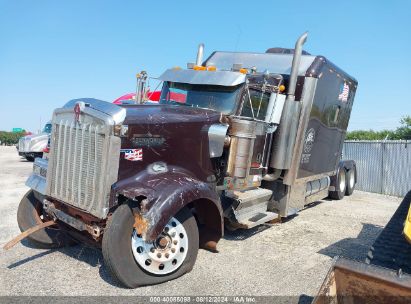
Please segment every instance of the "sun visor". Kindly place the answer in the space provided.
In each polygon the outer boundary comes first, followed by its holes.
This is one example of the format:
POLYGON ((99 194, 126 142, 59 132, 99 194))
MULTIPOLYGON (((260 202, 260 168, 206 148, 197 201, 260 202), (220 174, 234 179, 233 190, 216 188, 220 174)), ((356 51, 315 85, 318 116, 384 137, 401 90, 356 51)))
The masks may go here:
POLYGON ((207 71, 187 70, 169 69, 164 72, 158 79, 164 81, 192 84, 201 85, 208 85, 231 86, 236 86, 245 82, 246 75, 242 73, 238 72, 228 71, 207 71))

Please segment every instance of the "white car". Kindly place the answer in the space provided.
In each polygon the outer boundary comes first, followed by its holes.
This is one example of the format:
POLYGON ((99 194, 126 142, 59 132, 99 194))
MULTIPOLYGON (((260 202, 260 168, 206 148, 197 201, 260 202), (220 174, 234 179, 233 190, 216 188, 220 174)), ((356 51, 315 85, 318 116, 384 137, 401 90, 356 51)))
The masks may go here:
POLYGON ((43 151, 47 146, 52 126, 50 121, 45 126, 43 130, 40 134, 32 135, 28 135, 23 137, 19 139, 18 146, 18 151, 19 155, 25 158, 29 161, 34 161, 35 158, 39 157, 43 157, 43 151))

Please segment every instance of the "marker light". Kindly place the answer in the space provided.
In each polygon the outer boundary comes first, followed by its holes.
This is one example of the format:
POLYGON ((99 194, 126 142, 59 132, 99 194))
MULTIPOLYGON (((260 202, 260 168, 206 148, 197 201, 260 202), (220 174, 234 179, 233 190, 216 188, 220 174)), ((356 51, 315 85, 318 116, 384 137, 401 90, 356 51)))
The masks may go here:
POLYGON ((216 67, 214 66, 208 66, 207 69, 209 71, 216 71, 216 67))
POLYGON ((173 67, 173 70, 181 70, 181 67, 177 66, 173 67))
POLYGON ((285 90, 285 86, 284 85, 280 85, 279 87, 279 91, 282 92, 285 90))
POLYGON ((242 68, 238 71, 241 73, 246 74, 248 73, 248 70, 244 68, 242 68))
POLYGON ((192 68, 197 71, 202 71, 206 70, 206 67, 202 66, 201 66, 196 65, 192 68))

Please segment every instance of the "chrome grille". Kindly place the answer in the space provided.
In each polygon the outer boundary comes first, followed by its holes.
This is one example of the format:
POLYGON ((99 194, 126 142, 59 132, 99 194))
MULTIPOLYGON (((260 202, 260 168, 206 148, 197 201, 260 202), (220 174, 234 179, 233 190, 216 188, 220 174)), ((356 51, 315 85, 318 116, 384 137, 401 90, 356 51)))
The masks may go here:
POLYGON ((58 116, 53 120, 53 133, 50 152, 49 167, 47 178, 48 186, 48 195, 57 199, 86 211, 100 218, 104 218, 107 214, 111 186, 117 179, 119 157, 119 138, 109 134, 113 127, 82 113, 82 123, 75 122, 74 119, 64 119, 68 116, 63 114, 60 120, 58 116))

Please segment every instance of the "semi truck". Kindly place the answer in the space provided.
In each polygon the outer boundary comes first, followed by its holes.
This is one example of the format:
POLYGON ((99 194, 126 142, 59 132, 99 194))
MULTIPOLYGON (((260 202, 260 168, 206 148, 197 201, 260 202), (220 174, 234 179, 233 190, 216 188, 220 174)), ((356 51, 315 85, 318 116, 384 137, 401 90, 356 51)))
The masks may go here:
POLYGON ((22 235, 38 247, 53 248, 81 242, 102 248, 106 268, 124 286, 131 288, 164 282, 181 276, 193 269, 199 247, 217 252, 217 244, 226 229, 248 229, 295 214, 309 204, 324 198, 340 199, 353 193, 356 181, 356 162, 341 159, 341 153, 358 82, 323 56, 310 55, 302 49, 308 34, 304 33, 297 41, 294 49, 273 48, 261 53, 215 51, 203 61, 204 45, 200 44, 195 62, 188 63, 186 69, 174 68, 166 70, 160 77, 163 84, 158 104, 117 105, 94 99, 76 99, 53 112, 49 159, 36 159, 33 171, 26 183, 31 189, 20 201, 17 219, 22 235))
POLYGON ((51 131, 51 126, 52 128, 51 122, 45 123, 45 125, 41 133, 33 135, 27 135, 19 139, 17 147, 18 153, 19 155, 25 158, 29 161, 34 161, 35 158, 43 156, 43 151, 46 147, 48 142, 51 131))

